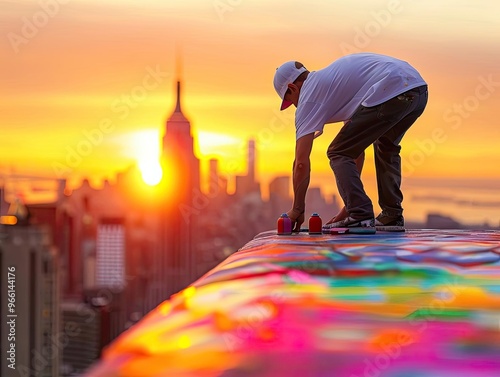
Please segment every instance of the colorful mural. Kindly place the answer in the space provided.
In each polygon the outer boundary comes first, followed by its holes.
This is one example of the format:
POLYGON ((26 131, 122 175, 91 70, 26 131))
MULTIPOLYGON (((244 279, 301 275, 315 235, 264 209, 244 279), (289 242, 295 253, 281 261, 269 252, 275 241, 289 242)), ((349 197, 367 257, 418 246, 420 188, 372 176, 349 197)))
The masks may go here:
POLYGON ((260 234, 214 269, 150 313, 105 350, 102 360, 88 373, 88 377, 162 376, 191 377, 305 376, 318 377, 435 377, 458 376, 491 377, 500 375, 500 231, 415 230, 404 233, 379 233, 372 235, 311 235, 304 233, 282 236, 273 231, 260 234))

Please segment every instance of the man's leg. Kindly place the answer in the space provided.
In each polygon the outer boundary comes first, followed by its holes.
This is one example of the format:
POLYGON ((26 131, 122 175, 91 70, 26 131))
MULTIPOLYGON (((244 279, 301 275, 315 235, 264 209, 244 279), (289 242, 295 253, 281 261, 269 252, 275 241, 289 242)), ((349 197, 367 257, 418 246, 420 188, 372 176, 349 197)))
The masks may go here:
POLYGON ((403 195, 400 188, 401 184, 401 172, 400 143, 403 137, 406 132, 423 112, 427 103, 428 96, 426 88, 417 88, 406 93, 406 101, 412 101, 411 111, 378 139, 374 143, 374 150, 379 202, 384 217, 395 220, 401 216, 403 212, 402 203, 403 199, 403 195))
POLYGON ((354 161, 365 149, 383 135, 398 121, 405 115, 410 104, 409 102, 401 102, 396 106, 399 114, 393 122, 388 121, 381 111, 385 108, 384 104, 369 108, 360 106, 351 119, 347 122, 334 139, 328 148, 327 155, 330 161, 330 165, 335 175, 339 193, 342 198, 350 217, 361 220, 374 217, 372 202, 366 194, 354 161))
POLYGON ((373 216, 373 204, 365 192, 354 160, 363 151, 398 123, 406 116, 415 110, 418 101, 411 101, 406 97, 398 96, 380 105, 368 108, 360 106, 349 121, 342 128, 328 148, 327 155, 330 161, 330 165, 335 175, 339 192, 351 218, 362 220, 373 216))

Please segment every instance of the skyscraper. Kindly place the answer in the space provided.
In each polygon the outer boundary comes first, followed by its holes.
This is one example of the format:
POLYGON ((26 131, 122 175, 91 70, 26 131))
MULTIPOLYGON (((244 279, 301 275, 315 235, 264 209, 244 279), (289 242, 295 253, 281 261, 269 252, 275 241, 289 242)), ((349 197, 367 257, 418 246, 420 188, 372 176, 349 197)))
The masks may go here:
POLYGON ((196 271, 198 238, 197 233, 197 217, 203 208, 203 199, 200 189, 200 163, 194 152, 194 141, 191 131, 191 124, 182 111, 181 104, 181 82, 177 81, 177 95, 175 109, 166 122, 166 129, 163 137, 162 166, 164 172, 161 184, 164 194, 161 212, 160 238, 161 242, 160 251, 161 264, 160 271, 161 279, 168 295, 178 291, 194 281, 198 276, 196 271))
POLYGON ((291 178, 288 176, 280 176, 273 178, 269 185, 269 206, 271 215, 275 222, 280 215, 280 214, 288 210, 292 205, 292 199, 290 195, 290 190, 291 178))
POLYGON ((60 353, 65 346, 68 335, 65 331, 61 331, 59 319, 59 265, 54 247, 49 244, 50 235, 48 230, 30 225, 26 226, 0 226, 0 265, 3 291, 0 295, 2 323, 0 327, 2 337, 1 348, 2 358, 0 374, 4 376, 14 375, 40 377, 59 377, 60 353))
POLYGON ((236 188, 235 193, 241 197, 250 194, 257 194, 260 198, 260 184, 256 181, 255 177, 256 163, 256 151, 255 140, 249 139, 247 147, 247 174, 243 176, 236 176, 236 188))

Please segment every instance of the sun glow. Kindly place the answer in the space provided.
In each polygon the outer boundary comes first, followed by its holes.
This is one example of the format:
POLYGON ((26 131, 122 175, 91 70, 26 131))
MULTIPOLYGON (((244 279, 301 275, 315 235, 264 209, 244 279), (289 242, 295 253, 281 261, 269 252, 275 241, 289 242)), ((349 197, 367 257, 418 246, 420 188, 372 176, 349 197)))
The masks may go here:
POLYGON ((140 168, 142 178, 145 183, 151 186, 154 186, 159 184, 162 178, 163 174, 162 169, 158 160, 150 159, 146 159, 138 161, 139 170, 140 168))
POLYGON ((222 133, 205 131, 198 131, 197 136, 199 144, 200 153, 203 155, 220 154, 221 149, 224 150, 230 147, 234 147, 235 145, 239 145, 247 142, 239 138, 222 133))
POLYGON ((134 150, 138 166, 143 180, 147 185, 154 186, 158 185, 161 181, 163 174, 160 162, 160 153, 158 131, 156 130, 145 130, 135 133, 134 132, 133 140, 134 150))

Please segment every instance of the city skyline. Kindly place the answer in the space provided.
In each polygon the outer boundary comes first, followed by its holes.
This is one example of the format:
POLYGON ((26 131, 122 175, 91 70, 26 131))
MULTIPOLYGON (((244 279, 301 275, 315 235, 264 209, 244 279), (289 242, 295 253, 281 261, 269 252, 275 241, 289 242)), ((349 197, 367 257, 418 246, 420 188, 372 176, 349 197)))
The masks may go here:
MULTIPOLYGON (((54 201, 57 195, 61 195, 63 190, 66 195, 87 185, 97 189, 116 184, 120 175, 130 174, 131 169, 139 172, 131 182, 135 188, 143 193, 150 191, 154 198, 173 197, 175 182, 188 173, 196 175, 197 188, 201 189, 200 194, 210 201, 213 182, 212 161, 217 161, 217 180, 224 180, 224 194, 234 195, 243 192, 257 191, 261 199, 270 200, 270 189, 276 179, 285 179, 289 182, 287 199, 293 198, 290 173, 269 174, 264 178, 257 161, 260 155, 260 147, 253 138, 245 141, 239 146, 239 153, 243 155, 242 166, 234 173, 230 175, 221 173, 219 159, 213 158, 204 161, 195 150, 200 138, 193 129, 190 122, 181 109, 183 94, 181 81, 176 80, 172 89, 175 99, 175 104, 171 110, 166 112, 166 122, 181 125, 187 123, 187 134, 167 141, 167 129, 164 129, 160 138, 162 146, 158 154, 162 156, 149 162, 145 170, 141 163, 149 161, 140 161, 134 162, 99 184, 90 184, 91 180, 86 176, 76 185, 71 185, 64 179, 54 179, 49 177, 9 174, 3 176, 7 200, 11 202, 19 200, 29 203, 41 203, 54 201), (178 168, 179 163, 167 165, 161 163, 167 151, 178 153, 185 148, 198 161, 191 167, 178 168)), ((410 200, 406 200, 404 205, 407 210, 407 220, 413 223, 427 224, 430 215, 451 216, 455 222, 463 224, 493 226, 500 223, 497 211, 500 205, 496 198, 497 180, 462 181, 458 179, 436 179, 431 182, 405 177, 403 185, 409 188, 410 200), (439 191, 422 191, 423 186, 436 187, 439 191), (443 194, 450 186, 455 192, 443 194), (474 192, 474 186, 478 187, 483 191, 474 192), (458 196, 455 188, 462 187, 458 196), (476 208, 481 208, 483 212, 477 213, 476 208)), ((332 204, 331 208, 317 205, 311 212, 308 204, 306 210, 312 213, 320 209, 325 219, 330 218, 336 214, 338 194, 332 172, 322 173, 313 172, 309 191, 322 202, 332 204), (321 184, 322 180, 330 185, 321 184)), ((373 198, 377 197, 376 186, 372 175, 364 173, 363 180, 368 194, 373 198)), ((289 208, 288 204, 274 209, 270 215, 275 217, 289 208)), ((96 137, 95 133, 89 137, 96 137)))
MULTIPOLYGON (((278 111, 279 99, 271 86, 274 69, 285 60, 298 59, 310 70, 320 69, 335 59, 348 53, 369 51, 392 55, 408 61, 420 71, 429 84, 429 103, 425 113, 405 136, 402 145, 404 205, 410 219, 423 222, 427 213, 438 212, 469 222, 498 224, 500 220, 495 202, 495 196, 500 187, 500 154, 496 143, 500 136, 496 118, 500 80, 498 43, 500 38, 500 26, 495 17, 500 9, 499 3, 486 0, 456 4, 450 1, 408 3, 400 1, 362 0, 356 3, 318 2, 313 8, 305 2, 296 2, 292 8, 280 0, 247 2, 206 1, 196 0, 162 3, 153 1, 100 3, 92 0, 58 1, 60 0, 7 2, 1 11, 5 19, 0 28, 5 37, 0 42, 2 72, 6 72, 5 85, 0 86, 0 129, 4 142, 0 152, 0 174, 65 178, 70 188, 78 188, 85 178, 95 187, 103 187, 106 180, 113 183, 117 174, 136 163, 150 183, 157 181, 163 126, 167 116, 175 107, 175 87, 177 79, 183 82, 183 112, 190 121, 195 138, 194 151, 200 162, 201 179, 206 188, 210 159, 217 159, 220 174, 227 178, 229 192, 234 191, 236 177, 245 173, 247 140, 254 139, 257 147, 256 175, 266 199, 268 185, 275 176, 291 175, 294 147, 294 110, 278 111), (450 201, 431 200, 445 193, 450 201)), ((340 128, 340 123, 325 126, 324 134, 315 141, 311 157, 312 166, 311 187, 320 187, 325 196, 337 195, 337 187, 325 154, 328 145, 340 128)), ((374 176, 373 150, 368 148, 362 177, 367 192, 375 204, 377 197, 374 176)))
MULTIPOLYGON (((420 70, 430 86, 430 101, 427 111, 405 138, 402 154, 406 176, 414 178, 500 179, 500 155, 497 150, 498 130, 495 118, 500 76, 498 69, 500 27, 495 17, 500 9, 499 3, 487 0, 457 4, 450 1, 407 3, 399 1, 320 2, 313 7, 299 1, 291 8, 281 1, 234 2, 193 0, 182 2, 112 2, 47 0, 6 3, 2 10, 5 21, 1 27, 2 71, 8 73, 0 90, 2 111, 1 126, 5 143, 0 153, 0 171, 68 177, 78 182, 85 177, 97 182, 108 179, 134 161, 143 165, 152 164, 159 153, 161 129, 166 111, 174 107, 175 99, 171 89, 177 79, 176 54, 181 53, 183 69, 180 79, 185 83, 185 111, 198 138, 195 148, 204 161, 219 158, 221 173, 231 176, 244 172, 245 142, 252 137, 261 148, 257 162, 262 180, 291 171, 294 143, 293 110, 278 112, 279 101, 271 85, 274 69, 285 60, 299 59, 311 70, 319 69, 346 53, 368 51, 392 55, 408 61, 420 70)), ((312 156, 318 176, 311 179, 330 192, 335 190, 324 154, 328 143, 341 126, 327 125, 324 135, 316 141, 312 156)), ((373 166, 369 150, 364 175, 373 176, 373 166)))

